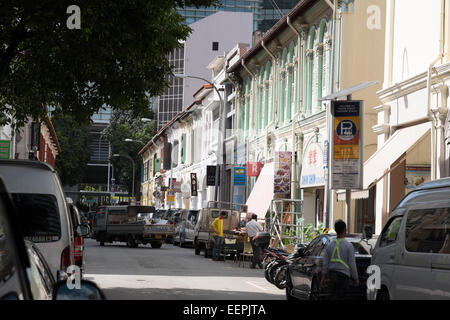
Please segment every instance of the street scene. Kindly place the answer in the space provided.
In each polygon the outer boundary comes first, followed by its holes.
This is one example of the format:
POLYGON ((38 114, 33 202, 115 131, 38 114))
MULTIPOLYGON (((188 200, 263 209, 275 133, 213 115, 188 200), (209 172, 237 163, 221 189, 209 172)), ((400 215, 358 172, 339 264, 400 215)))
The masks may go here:
POLYGON ((0 1, 0 300, 182 300, 170 311, 180 315, 273 315, 271 300, 298 306, 301 301, 368 300, 450 300, 450 112, 448 107, 450 78, 450 0, 228 0, 18 1, 0 1), (200 306, 201 300, 255 302, 248 305, 200 306))

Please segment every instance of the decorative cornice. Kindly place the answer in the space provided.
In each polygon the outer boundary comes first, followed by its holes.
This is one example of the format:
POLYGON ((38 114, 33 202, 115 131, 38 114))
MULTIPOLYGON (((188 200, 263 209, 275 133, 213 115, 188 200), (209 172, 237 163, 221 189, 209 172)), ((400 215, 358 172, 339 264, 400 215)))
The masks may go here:
POLYGON ((312 49, 307 49, 306 51, 306 55, 308 59, 312 60, 314 56, 314 50, 312 49))
POLYGON ((376 134, 378 135, 385 134, 390 132, 390 126, 388 124, 382 123, 384 124, 379 124, 372 127, 372 131, 376 134))
POLYGON ((382 104, 384 105, 380 105, 373 108, 377 113, 384 112, 390 112, 391 106, 387 104, 382 104))
MULTIPOLYGON (((395 84, 390 87, 381 90, 377 92, 377 96, 383 104, 386 104, 397 99, 418 91, 427 88, 427 71, 420 74, 404 81, 395 84)), ((440 66, 433 68, 431 84, 432 86, 441 83, 446 80, 450 80, 450 63, 447 63, 440 66)))

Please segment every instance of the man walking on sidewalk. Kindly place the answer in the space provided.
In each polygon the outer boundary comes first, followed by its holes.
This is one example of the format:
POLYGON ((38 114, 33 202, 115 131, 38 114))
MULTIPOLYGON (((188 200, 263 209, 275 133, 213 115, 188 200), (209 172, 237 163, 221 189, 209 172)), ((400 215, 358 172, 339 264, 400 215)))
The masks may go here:
POLYGON ((215 261, 222 260, 220 257, 224 240, 223 231, 223 219, 225 214, 221 212, 219 216, 215 219, 211 225, 214 231, 214 239, 213 256, 213 260, 215 261))
POLYGON ((330 281, 331 287, 331 299, 333 300, 344 299, 349 286, 350 278, 353 278, 355 286, 359 286, 359 280, 354 253, 354 248, 352 244, 345 239, 346 233, 346 223, 342 220, 337 220, 334 227, 337 234, 337 238, 330 242, 326 247, 323 265, 321 284, 322 289, 326 285, 325 280, 327 276, 330 281))
POLYGON ((255 268, 257 264, 262 269, 262 265, 260 259, 259 247, 255 245, 255 242, 253 238, 255 237, 258 232, 262 232, 263 231, 263 227, 257 222, 257 216, 256 214, 252 214, 252 218, 251 219, 246 225, 246 231, 251 243, 253 253, 252 260, 252 264, 251 268, 255 268))

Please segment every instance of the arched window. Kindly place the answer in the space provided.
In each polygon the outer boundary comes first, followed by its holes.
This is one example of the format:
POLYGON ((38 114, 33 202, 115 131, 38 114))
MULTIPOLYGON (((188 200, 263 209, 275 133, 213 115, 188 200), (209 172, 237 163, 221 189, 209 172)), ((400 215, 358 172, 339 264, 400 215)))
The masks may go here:
POLYGON ((264 92, 264 67, 261 67, 259 74, 258 89, 258 98, 257 111, 256 116, 257 116, 256 120, 258 133, 262 129, 263 117, 263 104, 264 98, 263 100, 264 92))
POLYGON ((309 32, 308 39, 308 48, 306 51, 306 56, 305 58, 307 66, 307 86, 306 90, 307 106, 306 111, 308 115, 311 115, 312 107, 313 103, 312 102, 312 94, 314 62, 314 51, 313 46, 314 48, 315 32, 315 28, 316 27, 312 26, 309 32))
POLYGON ((323 65, 324 67, 324 56, 323 58, 324 48, 323 42, 324 40, 324 35, 327 29, 327 21, 323 18, 320 23, 319 30, 319 35, 317 51, 318 59, 318 64, 317 69, 318 67, 318 87, 316 104, 317 110, 321 110, 321 100, 320 100, 323 96, 323 90, 324 86, 323 79, 325 78, 326 80, 326 73, 324 77, 324 75, 325 71, 323 65))
POLYGON ((294 42, 293 40, 289 46, 288 57, 287 78, 287 99, 286 118, 287 120, 291 120, 292 116, 292 99, 294 95, 293 93, 294 88, 294 67, 293 63, 294 55, 294 42))
POLYGON ((264 87, 264 128, 267 127, 269 119, 269 102, 270 90, 272 89, 270 84, 271 68, 271 63, 272 62, 268 61, 265 66, 264 87))
POLYGON ((280 71, 280 81, 279 100, 278 98, 279 104, 279 121, 280 123, 284 123, 285 119, 286 93, 286 80, 287 72, 286 68, 287 54, 287 50, 288 49, 284 48, 282 54, 281 66, 280 71))
POLYGON ((249 133, 250 127, 250 108, 251 88, 251 78, 247 78, 245 82, 245 93, 244 98, 245 102, 244 106, 245 110, 245 137, 247 137, 249 133))

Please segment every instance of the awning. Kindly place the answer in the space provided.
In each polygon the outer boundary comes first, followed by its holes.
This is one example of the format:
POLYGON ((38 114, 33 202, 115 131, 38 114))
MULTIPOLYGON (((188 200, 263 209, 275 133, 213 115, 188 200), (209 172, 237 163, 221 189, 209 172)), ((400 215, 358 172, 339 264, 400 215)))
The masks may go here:
POLYGON ((258 215, 258 219, 265 219, 265 215, 270 206, 271 202, 274 197, 274 162, 266 163, 262 169, 258 178, 247 200, 246 205, 248 206, 247 211, 252 212, 258 215))
POLYGON ((406 153, 415 147, 425 136, 431 127, 430 121, 425 123, 397 130, 386 142, 383 146, 379 149, 364 163, 363 186, 364 189, 368 189, 378 182, 390 168, 393 163, 406 153))
MULTIPOLYGON (((369 190, 352 190, 351 193, 351 199, 354 200, 361 199, 365 199, 369 198, 369 190)), ((346 195, 345 190, 339 190, 335 193, 337 193, 337 201, 345 201, 346 199, 346 195)))

